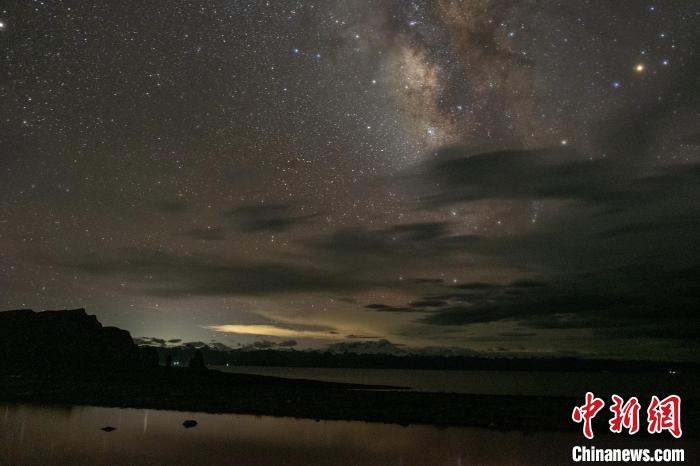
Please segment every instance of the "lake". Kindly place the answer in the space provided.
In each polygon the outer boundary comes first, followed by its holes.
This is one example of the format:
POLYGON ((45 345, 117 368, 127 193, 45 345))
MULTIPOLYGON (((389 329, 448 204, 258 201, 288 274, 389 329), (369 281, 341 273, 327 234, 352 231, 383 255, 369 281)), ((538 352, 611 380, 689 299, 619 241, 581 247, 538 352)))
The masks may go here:
MULTIPOLYGON (((586 444, 601 447, 654 448, 686 448, 686 458, 697 458, 698 444, 661 437, 652 439, 622 435, 598 437, 593 443, 584 441, 579 426, 572 424, 570 432, 501 432, 489 429, 456 427, 444 428, 422 425, 405 426, 354 421, 318 421, 306 419, 228 414, 211 414, 158 410, 105 408, 84 406, 67 407, 0 403, 0 465, 87 464, 131 465, 182 464, 285 465, 456 465, 479 464, 515 465, 568 463, 572 446, 586 444), (182 422, 193 418, 199 425, 190 429, 183 428, 182 422), (114 432, 101 431, 104 426, 116 427, 114 432)), ((449 371, 261 367, 230 367, 221 369, 232 372, 343 382, 407 386, 415 390, 491 394, 568 395, 582 398, 585 391, 639 394, 642 387, 664 395, 672 391, 696 396, 698 377, 693 375, 528 372, 506 371, 449 371)), ((606 431, 605 421, 601 421, 598 431, 606 431)))
POLYGON ((421 391, 503 395, 567 396, 582 397, 587 390, 597 394, 614 393, 633 395, 641 395, 640 389, 658 394, 668 394, 678 392, 682 394, 697 393, 700 386, 700 377, 696 374, 614 373, 495 371, 435 370, 328 368, 239 366, 232 367, 217 366, 210 366, 214 369, 231 372, 291 378, 300 378, 333 382, 399 386, 421 391))
MULTIPOLYGON (((88 407, 56 407, 0 403, 0 464, 37 465, 50 464, 171 465, 200 464, 313 466, 318 465, 458 465, 481 464, 507 465, 526 464, 562 464, 567 462, 573 445, 584 443, 578 433, 540 433, 502 432, 473 428, 452 428, 440 429, 429 426, 411 426, 358 422, 326 421, 227 414, 223 415, 153 410, 88 407), (188 419, 196 420, 198 425, 188 430, 181 423, 188 419), (107 433, 100 429, 111 425, 117 430, 107 433)), ((648 441, 636 442, 638 447, 647 448, 653 444, 648 441)), ((686 455, 697 453, 696 449, 686 451, 686 455)), ((596 441, 596 446, 604 446, 604 442, 596 441)), ((682 444, 675 442, 673 446, 677 448, 682 444)))

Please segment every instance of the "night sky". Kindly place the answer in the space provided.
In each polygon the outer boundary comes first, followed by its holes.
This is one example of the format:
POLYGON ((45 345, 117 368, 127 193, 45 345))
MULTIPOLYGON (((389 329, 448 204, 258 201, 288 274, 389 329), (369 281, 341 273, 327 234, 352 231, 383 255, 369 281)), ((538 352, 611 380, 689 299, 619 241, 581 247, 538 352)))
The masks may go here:
POLYGON ((694 1, 338 1, 26 1, 2 2, 0 18, 0 309, 54 309, 84 307, 107 325, 117 325, 137 336, 246 345, 263 340, 300 348, 383 339, 409 347, 455 347, 497 354, 573 354, 635 358, 699 359, 700 328, 700 146, 699 91, 700 6, 694 1))

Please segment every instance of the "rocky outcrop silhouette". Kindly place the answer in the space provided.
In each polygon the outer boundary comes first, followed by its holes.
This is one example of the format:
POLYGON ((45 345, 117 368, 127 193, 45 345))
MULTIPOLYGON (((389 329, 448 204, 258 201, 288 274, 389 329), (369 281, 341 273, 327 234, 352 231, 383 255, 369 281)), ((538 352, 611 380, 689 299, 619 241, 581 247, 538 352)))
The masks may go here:
POLYGON ((112 327, 103 327, 94 315, 89 315, 82 309, 37 312, 27 309, 0 312, 0 372, 54 371, 77 370, 131 370, 156 366, 158 362, 158 355, 151 349, 136 347, 128 331, 112 327))
POLYGON ((189 362, 188 367, 192 369, 199 370, 203 370, 207 368, 205 364, 203 355, 201 350, 197 349, 189 362))

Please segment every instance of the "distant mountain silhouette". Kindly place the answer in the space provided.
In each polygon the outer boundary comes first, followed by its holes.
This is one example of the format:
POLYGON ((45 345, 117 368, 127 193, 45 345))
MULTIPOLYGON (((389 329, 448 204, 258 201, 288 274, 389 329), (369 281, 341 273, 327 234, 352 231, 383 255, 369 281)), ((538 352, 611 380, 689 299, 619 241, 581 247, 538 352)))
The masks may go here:
POLYGON ((198 350, 208 366, 254 366, 356 368, 470 370, 548 371, 615 372, 700 372, 700 364, 693 362, 650 361, 640 360, 585 359, 570 357, 489 357, 482 355, 451 353, 453 354, 436 354, 431 347, 420 353, 415 353, 382 340, 369 344, 358 345, 354 344, 334 345, 325 350, 264 349, 258 350, 247 348, 222 350, 203 344, 196 346, 189 345, 150 347, 158 351, 163 365, 168 358, 177 366, 186 366, 198 350))
POLYGON ((409 353, 407 350, 385 339, 378 339, 380 340, 360 341, 342 342, 329 345, 326 351, 332 354, 388 354, 398 356, 403 356, 409 353))
POLYGON ((82 309, 36 312, 26 309, 0 312, 0 372, 23 372, 40 370, 57 372, 69 370, 130 370, 158 365, 158 356, 152 349, 137 347, 128 332, 114 327, 103 327, 94 315, 89 315, 82 309))

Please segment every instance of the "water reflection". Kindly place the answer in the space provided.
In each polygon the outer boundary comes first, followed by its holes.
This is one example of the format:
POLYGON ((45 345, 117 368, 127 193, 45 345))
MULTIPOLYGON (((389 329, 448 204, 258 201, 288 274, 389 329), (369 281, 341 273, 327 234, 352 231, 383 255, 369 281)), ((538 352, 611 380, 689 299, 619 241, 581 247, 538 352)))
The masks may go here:
POLYGON ((0 464, 212 464, 257 465, 438 465, 483 464, 560 464, 568 461, 571 446, 581 442, 576 434, 546 433, 531 435, 516 432, 504 433, 481 429, 456 428, 440 429, 428 426, 402 426, 356 422, 322 421, 240 415, 217 415, 168 411, 85 407, 64 408, 0 404, 0 464), (181 423, 186 419, 198 420, 197 428, 185 429, 181 423), (118 429, 108 433, 101 430, 104 426, 112 426, 118 429))

